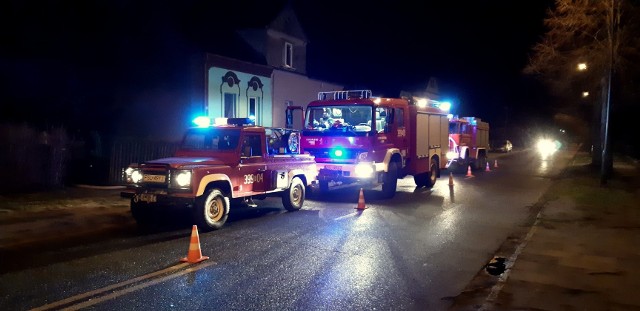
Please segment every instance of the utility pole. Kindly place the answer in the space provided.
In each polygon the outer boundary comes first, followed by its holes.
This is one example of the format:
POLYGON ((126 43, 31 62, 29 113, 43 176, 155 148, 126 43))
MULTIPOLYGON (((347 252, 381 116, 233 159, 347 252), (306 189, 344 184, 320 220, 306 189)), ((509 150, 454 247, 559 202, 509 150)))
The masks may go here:
POLYGON ((612 88, 614 72, 614 68, 615 46, 614 41, 616 33, 617 19, 616 0, 611 0, 609 28, 608 30, 609 34, 609 61, 608 76, 607 95, 602 114, 604 129, 604 133, 602 141, 602 153, 600 179, 601 185, 606 185, 607 181, 611 174, 610 159, 611 156, 610 151, 609 126, 611 106, 612 88))

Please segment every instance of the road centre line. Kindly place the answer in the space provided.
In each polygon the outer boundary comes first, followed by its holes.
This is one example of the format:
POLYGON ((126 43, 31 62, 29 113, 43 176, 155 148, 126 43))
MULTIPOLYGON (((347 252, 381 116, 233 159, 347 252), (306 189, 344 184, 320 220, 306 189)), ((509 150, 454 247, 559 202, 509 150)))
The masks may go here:
POLYGON ((175 272, 192 264, 189 263, 180 263, 161 270, 144 275, 135 278, 77 295, 32 309, 32 311, 50 310, 57 307, 76 302, 80 300, 102 294, 108 291, 126 286, 135 283, 156 277, 165 274, 170 274, 161 278, 155 279, 127 288, 113 292, 111 294, 75 304, 63 309, 68 310, 75 310, 102 302, 155 284, 183 275, 190 272, 196 271, 202 268, 216 264, 215 260, 205 263, 201 263, 196 266, 191 267, 176 273, 175 272))

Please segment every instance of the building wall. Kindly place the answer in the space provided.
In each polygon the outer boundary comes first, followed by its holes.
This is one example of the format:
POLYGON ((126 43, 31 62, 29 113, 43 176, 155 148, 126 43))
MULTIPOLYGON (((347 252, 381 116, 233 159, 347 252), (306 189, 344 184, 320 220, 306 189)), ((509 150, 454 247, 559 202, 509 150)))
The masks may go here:
POLYGON ((213 66, 208 69, 207 104, 207 115, 213 119, 224 116, 225 105, 224 104, 225 93, 232 94, 236 97, 235 113, 232 117, 249 117, 249 98, 254 97, 259 99, 259 103, 257 108, 256 124, 266 126, 272 126, 272 82, 271 77, 219 67, 213 66), (259 83, 255 83, 250 86, 251 81, 259 81, 259 83), (235 78, 239 79, 239 83, 236 82, 235 78))
POLYGON ((273 87, 273 97, 272 126, 277 127, 285 127, 285 112, 288 101, 293 106, 302 106, 306 109, 308 103, 317 99, 318 92, 327 91, 343 90, 345 88, 340 85, 312 79, 302 75, 282 70, 274 70, 272 75, 273 87))
POLYGON ((293 51, 292 58, 293 68, 287 68, 301 74, 306 74, 306 43, 300 40, 275 31, 268 31, 266 58, 268 64, 276 68, 285 68, 284 55, 285 42, 292 44, 293 51))

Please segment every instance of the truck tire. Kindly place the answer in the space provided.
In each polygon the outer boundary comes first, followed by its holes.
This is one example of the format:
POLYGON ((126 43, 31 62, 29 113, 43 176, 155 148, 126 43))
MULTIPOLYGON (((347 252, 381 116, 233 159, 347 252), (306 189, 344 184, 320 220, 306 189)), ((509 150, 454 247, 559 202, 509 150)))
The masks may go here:
POLYGON ((398 170, 396 162, 390 162, 389 164, 388 171, 385 175, 384 180, 382 187, 382 194, 384 198, 389 199, 394 197, 396 192, 397 184, 398 170))
POLYGON ((426 186, 428 177, 429 176, 428 173, 420 173, 415 175, 414 176, 414 181, 417 187, 420 188, 426 186))
POLYGON ((486 156, 482 155, 480 155, 476 161, 477 165, 477 169, 479 170, 483 170, 486 168, 487 160, 486 156))
POLYGON ((438 173, 438 165, 436 160, 431 160, 429 172, 422 173, 414 175, 414 180, 417 187, 425 187, 425 186, 430 188, 434 187, 437 179, 438 173))
POLYGON ((427 184, 428 188, 432 188, 434 187, 438 177, 439 171, 439 167, 437 161, 434 159, 432 159, 430 165, 430 171, 428 175, 427 184))
POLYGON ((199 198, 194 209, 194 219, 196 223, 206 231, 220 229, 226 221, 228 217, 230 206, 229 198, 224 195, 218 188, 208 189, 203 196, 199 198))
POLYGON ((302 181, 299 177, 294 177, 289 188, 285 190, 282 194, 282 201, 284 208, 288 211, 296 211, 302 208, 305 198, 305 191, 306 187, 302 181))

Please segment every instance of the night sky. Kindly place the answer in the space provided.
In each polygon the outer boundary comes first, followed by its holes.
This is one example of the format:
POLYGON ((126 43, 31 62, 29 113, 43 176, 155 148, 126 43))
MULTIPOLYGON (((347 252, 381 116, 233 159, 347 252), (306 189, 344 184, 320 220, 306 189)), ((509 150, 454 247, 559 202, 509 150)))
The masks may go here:
MULTIPOLYGON (((2 47, 0 51, 0 63, 3 100, 1 120, 54 124, 74 121, 74 126, 97 126, 98 122, 78 121, 91 117, 118 120, 122 111, 135 112, 130 98, 187 88, 190 80, 180 70, 189 66, 189 61, 175 56, 191 52, 203 38, 214 38, 224 31, 262 25, 266 15, 274 15, 286 1, 236 1, 230 2, 185 0, 172 2, 154 1, 27 1, 11 0, 0 9, 2 47)), ((455 114, 479 116, 497 126, 507 121, 531 116, 550 117, 543 89, 521 75, 531 49, 544 32, 542 21, 552 1, 391 1, 377 1, 293 0, 292 4, 309 39, 307 50, 307 74, 314 78, 342 84, 349 88, 367 88, 380 95, 395 97, 401 90, 414 91, 424 89, 430 77, 438 78, 442 98, 451 98, 457 106, 455 114)))

